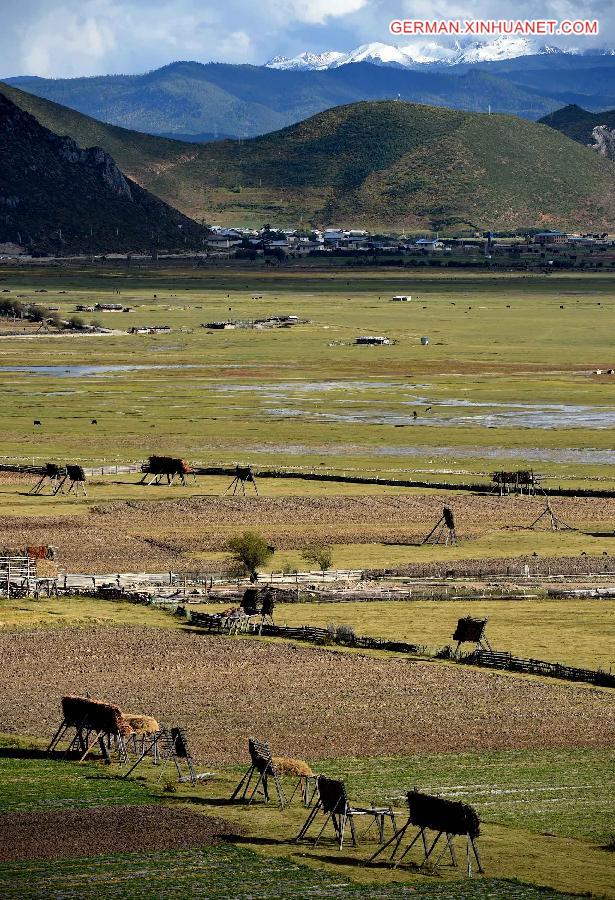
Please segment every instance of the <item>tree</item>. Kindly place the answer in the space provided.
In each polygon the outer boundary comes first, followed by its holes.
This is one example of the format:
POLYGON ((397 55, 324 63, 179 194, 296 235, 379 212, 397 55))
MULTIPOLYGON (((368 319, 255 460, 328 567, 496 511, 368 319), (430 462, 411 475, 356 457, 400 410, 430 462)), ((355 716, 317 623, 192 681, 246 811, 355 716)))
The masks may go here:
POLYGON ((256 581, 258 569, 266 564, 273 554, 274 550, 260 534, 250 531, 245 531, 230 538, 227 545, 232 554, 235 561, 243 574, 249 575, 251 581, 256 581))
POLYGON ((31 321, 36 322, 44 322, 49 315, 49 311, 47 308, 40 306, 34 303, 29 309, 28 314, 31 321))
POLYGON ((58 312, 51 312, 48 317, 46 321, 48 325, 55 328, 60 329, 62 328, 62 321, 60 316, 58 312))
POLYGON ((302 558, 307 562, 317 565, 324 577, 325 571, 331 567, 333 556, 333 550, 331 546, 322 542, 315 542, 303 551, 302 558))

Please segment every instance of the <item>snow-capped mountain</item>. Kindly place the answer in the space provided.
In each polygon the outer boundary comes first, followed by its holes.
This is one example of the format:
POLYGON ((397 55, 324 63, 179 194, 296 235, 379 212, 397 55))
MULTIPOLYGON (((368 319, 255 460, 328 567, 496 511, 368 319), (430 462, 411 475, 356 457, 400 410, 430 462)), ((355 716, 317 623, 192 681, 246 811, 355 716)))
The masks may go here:
POLYGON ((348 54, 337 51, 328 51, 321 53, 314 53, 307 51, 297 55, 291 59, 283 56, 277 56, 266 63, 266 67, 277 69, 312 70, 321 70, 333 68, 348 56, 348 54))
POLYGON ((375 42, 362 45, 349 52, 331 51, 320 53, 304 52, 294 57, 277 56, 265 64, 269 68, 292 70, 323 70, 359 62, 369 62, 376 65, 409 68, 416 68, 428 65, 448 66, 511 59, 533 54, 577 54, 582 52, 576 49, 566 49, 550 46, 540 46, 530 39, 524 37, 503 35, 489 41, 477 41, 447 45, 433 41, 419 40, 404 46, 375 42))

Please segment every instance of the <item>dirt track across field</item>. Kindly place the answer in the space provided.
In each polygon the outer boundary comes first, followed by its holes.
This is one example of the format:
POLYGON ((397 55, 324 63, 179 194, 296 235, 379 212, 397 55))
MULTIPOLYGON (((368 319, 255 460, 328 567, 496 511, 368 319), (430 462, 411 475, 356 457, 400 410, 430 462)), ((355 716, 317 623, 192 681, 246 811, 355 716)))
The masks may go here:
POLYGON ((0 861, 71 858, 136 852, 159 851, 175 849, 198 848, 212 844, 223 835, 231 833, 233 829, 222 820, 198 814, 186 809, 158 805, 107 806, 103 808, 65 809, 54 811, 15 812, 0 815, 0 861))
POLYGON ((75 692, 115 703, 128 712, 154 715, 161 724, 185 726, 200 758, 206 766, 245 760, 249 735, 268 740, 276 754, 308 758, 425 752, 611 746, 615 741, 615 692, 486 672, 444 664, 398 659, 378 659, 365 655, 261 641, 146 628, 92 627, 5 632, 0 634, 0 720, 5 731, 49 737, 60 722, 60 696, 75 692))

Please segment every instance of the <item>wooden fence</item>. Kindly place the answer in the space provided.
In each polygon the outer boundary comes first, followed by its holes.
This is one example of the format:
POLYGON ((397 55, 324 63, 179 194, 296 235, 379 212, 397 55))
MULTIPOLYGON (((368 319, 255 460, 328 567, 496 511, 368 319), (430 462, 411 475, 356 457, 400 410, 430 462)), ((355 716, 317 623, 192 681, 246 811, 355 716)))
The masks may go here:
POLYGON ((491 668, 559 678, 567 680, 584 682, 602 686, 615 687, 615 674, 605 672, 579 668, 538 660, 515 657, 509 653, 478 650, 461 658, 460 662, 491 668))
MULTIPOLYGON (((326 482, 405 487, 412 488, 457 491, 491 494, 498 487, 489 482, 455 482, 392 478, 385 478, 377 476, 367 476, 345 473, 311 471, 289 467, 277 469, 269 469, 253 467, 254 473, 259 478, 293 479, 326 482)), ((541 487, 541 493, 547 496, 569 496, 611 498, 615 497, 615 491, 601 488, 585 488, 541 487)), ((98 475, 140 472, 143 462, 133 464, 123 464, 104 465, 86 469, 86 474, 98 475)), ((235 467, 223 466, 195 466, 191 468, 195 475, 213 475, 233 477, 235 473, 235 467)), ((41 475, 45 467, 25 464, 2 463, 0 467, 0 471, 6 471, 41 475)))
MULTIPOLYGON (((292 640, 298 640, 316 644, 343 644, 364 649, 379 649, 394 652, 419 653, 424 649, 418 645, 364 636, 341 637, 336 631, 325 628, 319 628, 311 626, 281 626, 268 623, 252 622, 246 631, 260 636, 275 637, 280 637, 292 640)), ((209 613, 190 612, 190 624, 212 633, 227 633, 231 628, 224 619, 217 615, 209 613)))
POLYGON ((0 590, 10 597, 12 593, 16 588, 18 592, 24 588, 29 589, 35 585, 37 572, 35 559, 25 556, 0 557, 0 590))
MULTIPOLYGON (((477 651, 457 659, 459 663, 558 678, 566 680, 586 682, 600 686, 615 687, 615 674, 567 666, 557 663, 515 657, 508 653, 477 651)), ((245 631, 256 635, 303 641, 320 645, 335 644, 350 646, 361 649, 376 649, 394 652, 414 654, 426 652, 423 646, 404 642, 385 640, 367 636, 340 634, 332 629, 308 626, 290 627, 257 622, 252 622, 245 631)), ((191 612, 189 623, 210 633, 227 634, 232 628, 225 619, 216 614, 191 612)))

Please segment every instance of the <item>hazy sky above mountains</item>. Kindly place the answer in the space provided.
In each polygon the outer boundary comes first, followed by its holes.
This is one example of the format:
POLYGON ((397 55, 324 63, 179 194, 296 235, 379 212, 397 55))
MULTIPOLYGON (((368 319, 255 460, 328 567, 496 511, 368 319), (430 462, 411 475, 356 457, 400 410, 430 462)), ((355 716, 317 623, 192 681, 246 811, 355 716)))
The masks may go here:
MULTIPOLYGON (((387 31, 390 20, 396 18, 543 18, 564 19, 597 18, 600 22, 599 38, 578 37, 567 44, 582 48, 615 46, 615 3, 611 0, 546 0, 541 5, 534 0, 353 0, 19 0, 0 0, 0 77, 30 74, 55 77, 98 74, 143 72, 179 59, 261 64, 276 54, 293 55, 304 50, 348 50, 370 41, 409 44, 411 40, 394 38, 387 31)), ((566 46, 565 38, 553 39, 546 42, 566 46)))

